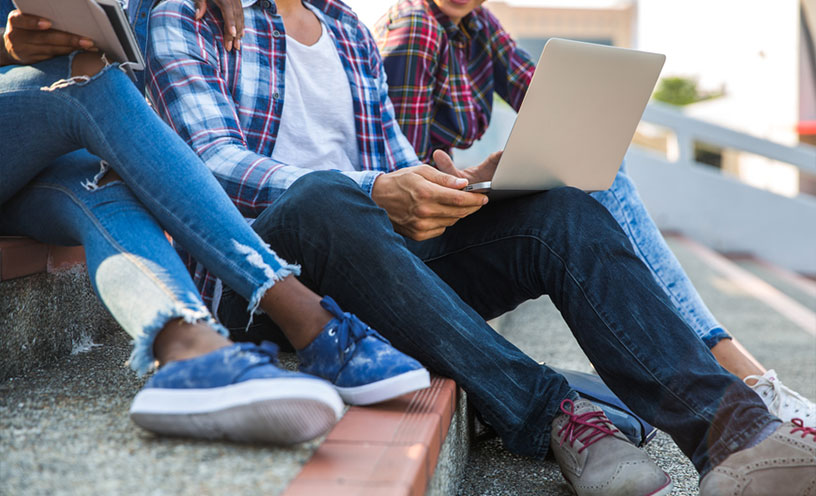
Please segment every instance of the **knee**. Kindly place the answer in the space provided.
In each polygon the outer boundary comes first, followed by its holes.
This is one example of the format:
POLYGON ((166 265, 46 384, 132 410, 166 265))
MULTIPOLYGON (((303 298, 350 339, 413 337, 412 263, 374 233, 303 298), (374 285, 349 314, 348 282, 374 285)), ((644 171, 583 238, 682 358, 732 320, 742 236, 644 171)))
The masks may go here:
POLYGON ((626 238, 615 219, 606 208, 585 192, 571 187, 564 187, 549 191, 546 195, 544 210, 548 216, 553 215, 563 224, 561 230, 566 235, 575 240, 579 240, 579 245, 596 244, 610 247, 610 242, 618 241, 623 242, 626 238))
POLYGON ((301 177, 290 186, 286 193, 287 201, 291 203, 307 202, 310 206, 314 207, 333 204, 335 202, 354 197, 367 196, 352 179, 337 171, 315 171, 301 177))
POLYGON ((73 59, 71 70, 71 76, 74 77, 85 76, 89 77, 95 75, 107 65, 101 53, 87 52, 83 52, 75 55, 73 59))
POLYGON ((571 187, 561 187, 549 191, 541 196, 544 203, 543 207, 546 212, 562 216, 567 220, 579 222, 585 222, 599 211, 599 204, 594 200, 585 192, 579 189, 571 187))
POLYGON ((357 225, 370 223, 364 218, 372 214, 377 215, 381 211, 366 193, 350 178, 336 171, 316 171, 301 177, 290 186, 281 198, 259 217, 257 223, 263 217, 273 223, 288 226, 308 226, 314 232, 323 228, 333 230, 341 229, 347 231, 357 225))

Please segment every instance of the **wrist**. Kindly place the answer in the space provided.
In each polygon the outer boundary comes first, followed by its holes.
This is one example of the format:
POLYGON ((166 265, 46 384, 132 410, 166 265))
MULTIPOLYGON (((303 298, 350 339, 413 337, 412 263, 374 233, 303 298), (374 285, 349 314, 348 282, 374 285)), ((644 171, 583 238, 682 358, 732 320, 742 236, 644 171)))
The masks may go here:
POLYGON ((370 196, 373 202, 379 206, 382 206, 379 200, 382 198, 382 194, 387 188, 383 183, 387 183, 390 178, 386 177, 389 174, 381 174, 374 178, 371 188, 370 196))

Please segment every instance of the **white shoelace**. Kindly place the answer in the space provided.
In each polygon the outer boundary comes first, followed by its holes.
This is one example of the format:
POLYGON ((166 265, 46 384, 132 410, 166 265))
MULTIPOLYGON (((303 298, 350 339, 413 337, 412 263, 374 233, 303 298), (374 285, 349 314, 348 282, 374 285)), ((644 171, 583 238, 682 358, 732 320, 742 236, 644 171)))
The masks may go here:
POLYGON ((744 381, 757 380, 755 384, 750 386, 763 400, 770 412, 784 421, 789 421, 795 418, 801 418, 805 427, 816 427, 816 404, 781 383, 777 377, 775 371, 771 369, 764 374, 747 376, 744 381))

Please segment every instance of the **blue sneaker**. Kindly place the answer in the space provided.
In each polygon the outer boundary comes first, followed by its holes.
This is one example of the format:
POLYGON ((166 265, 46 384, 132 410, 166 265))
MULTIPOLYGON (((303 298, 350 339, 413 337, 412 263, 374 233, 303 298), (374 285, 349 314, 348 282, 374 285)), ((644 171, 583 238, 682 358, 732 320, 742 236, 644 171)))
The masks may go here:
POLYGON ((131 419, 142 428, 159 434, 211 439, 226 439, 245 442, 260 442, 289 445, 312 439, 328 432, 342 415, 343 403, 332 386, 323 380, 300 373, 281 370, 276 365, 277 347, 270 343, 263 343, 259 346, 249 343, 238 343, 196 358, 168 363, 156 372, 136 396, 130 410, 131 419))
POLYGON ((392 347, 387 340, 352 314, 343 312, 334 300, 325 295, 320 305, 334 316, 312 343, 297 353, 300 359, 300 371, 324 378, 331 382, 346 403, 354 405, 365 405, 388 400, 413 391, 429 387, 430 379, 427 370, 417 361, 392 347))

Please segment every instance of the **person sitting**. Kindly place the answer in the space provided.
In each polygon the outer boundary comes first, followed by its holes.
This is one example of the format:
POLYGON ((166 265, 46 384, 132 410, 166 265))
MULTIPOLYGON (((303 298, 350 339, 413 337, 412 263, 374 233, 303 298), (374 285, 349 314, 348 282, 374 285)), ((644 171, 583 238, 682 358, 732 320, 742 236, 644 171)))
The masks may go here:
MULTIPOLYGON (((816 430, 779 421, 743 381, 721 368, 677 312, 610 213, 589 195, 570 187, 514 199, 489 203, 485 195, 461 191, 468 181, 422 163, 399 128, 389 97, 382 63, 372 36, 345 4, 335 0, 264 0, 244 2, 245 32, 239 52, 224 49, 222 19, 215 10, 197 20, 189 1, 165 0, 151 10, 147 43, 148 93, 161 114, 204 161, 244 215, 255 219, 252 226, 281 256, 303 262, 302 282, 311 288, 337 295, 339 303, 376 327, 399 349, 462 386, 480 416, 498 432, 506 448, 521 455, 544 456, 550 449, 577 494, 669 494, 672 479, 618 433, 594 404, 579 399, 562 376, 531 359, 493 330, 485 321, 543 294, 549 295, 604 381, 636 414, 670 434, 701 474, 703 495, 720 494, 748 484, 754 491, 785 486, 797 494, 815 482, 816 430)), ((212 293, 220 314, 243 303, 212 293)), ((139 20, 153 5, 143 1, 130 17, 139 20)), ((474 171, 487 173, 497 165, 494 155, 474 171)))
POLYGON ((118 64, 105 64, 89 40, 51 29, 51 21, 19 13, 8 0, 0 1, 0 14, 8 14, 0 57, 0 204, 0 235, 27 235, 44 242, 65 245, 84 244, 89 277, 99 299, 135 342, 129 365, 141 374, 160 366, 133 401, 130 415, 137 425, 161 434, 287 444, 301 442, 325 434, 342 414, 342 399, 357 405, 386 400, 430 385, 427 371, 415 360, 393 348, 381 335, 341 308, 328 296, 320 297, 295 279, 301 268, 278 257, 247 224, 201 161, 150 108, 118 64), (231 343, 228 333, 205 306, 187 270, 165 236, 163 228, 250 303, 241 312, 250 317, 259 308, 278 324, 301 357, 300 373, 278 369, 274 344, 231 343), (204 203, 207 208, 190 201, 191 196, 204 203))
MULTIPOLYGON (((374 32, 383 60, 389 84, 389 94, 400 127, 422 161, 431 162, 436 149, 448 152, 454 148, 467 148, 484 135, 491 121, 494 91, 516 111, 520 107, 535 70, 534 62, 503 28, 498 20, 483 4, 484 0, 461 2, 450 0, 399 0, 377 22, 374 32)), ((649 268, 656 282, 691 329, 700 337, 723 367, 749 384, 760 396, 773 414, 785 420, 800 417, 807 426, 816 427, 816 404, 782 384, 773 370, 767 370, 736 341, 714 317, 668 246, 642 202, 636 187, 623 164, 609 190, 592 193, 592 197, 606 207, 627 235, 636 253, 649 268)), ((444 156, 435 164, 447 173, 468 177, 466 172, 458 172, 444 156)))

